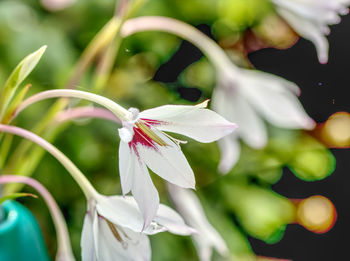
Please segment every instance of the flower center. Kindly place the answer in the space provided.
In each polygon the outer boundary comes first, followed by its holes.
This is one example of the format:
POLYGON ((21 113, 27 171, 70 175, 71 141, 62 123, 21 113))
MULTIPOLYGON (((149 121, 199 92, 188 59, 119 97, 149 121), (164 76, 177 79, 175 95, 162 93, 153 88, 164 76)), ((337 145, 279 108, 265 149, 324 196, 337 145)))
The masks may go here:
POLYGON ((161 146, 167 146, 168 144, 155 133, 150 127, 151 124, 144 120, 140 119, 135 124, 134 130, 135 134, 137 133, 142 136, 142 138, 149 143, 153 141, 154 142, 161 146))

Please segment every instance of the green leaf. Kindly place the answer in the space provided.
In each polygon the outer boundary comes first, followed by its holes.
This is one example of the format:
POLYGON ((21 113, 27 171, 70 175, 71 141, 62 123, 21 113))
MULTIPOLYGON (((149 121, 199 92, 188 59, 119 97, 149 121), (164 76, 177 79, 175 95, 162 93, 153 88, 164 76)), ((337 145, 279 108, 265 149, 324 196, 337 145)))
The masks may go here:
POLYGON ((295 213, 295 206, 287 199, 270 190, 253 185, 248 185, 244 183, 236 183, 232 184, 227 184, 225 187, 225 191, 228 207, 234 212, 244 229, 252 236, 262 240, 268 243, 275 243, 281 239, 286 225, 294 221, 295 213))
MULTIPOLYGON (((204 197, 200 197, 202 205, 206 213, 208 219, 210 223, 217 231, 224 240, 228 247, 231 255, 237 258, 232 260, 248 260, 248 258, 253 256, 253 252, 250 245, 246 235, 242 233, 239 229, 225 212, 219 204, 212 205, 213 203, 210 204, 204 197)), ((212 260, 222 260, 218 258, 212 260)))
POLYGON ((323 179, 332 174, 335 168, 335 164, 336 160, 330 151, 323 145, 313 138, 308 136, 304 136, 298 143, 295 149, 294 156, 290 161, 288 165, 293 173, 299 178, 306 181, 312 181, 319 180, 323 179))
POLYGON ((46 46, 41 47, 41 48, 25 57, 17 66, 11 74, 7 81, 6 81, 5 85, 0 94, 0 119, 1 121, 6 111, 9 104, 18 87, 25 79, 35 67, 39 61, 46 49, 46 46))
POLYGON ((17 108, 24 98, 31 86, 31 84, 28 84, 22 88, 17 95, 16 94, 12 101, 8 106, 8 108, 2 120, 3 125, 4 124, 8 124, 11 120, 17 108))
POLYGON ((29 197, 38 198, 37 195, 30 193, 13 193, 8 195, 7 195, 0 198, 0 205, 7 200, 16 199, 22 197, 29 197))

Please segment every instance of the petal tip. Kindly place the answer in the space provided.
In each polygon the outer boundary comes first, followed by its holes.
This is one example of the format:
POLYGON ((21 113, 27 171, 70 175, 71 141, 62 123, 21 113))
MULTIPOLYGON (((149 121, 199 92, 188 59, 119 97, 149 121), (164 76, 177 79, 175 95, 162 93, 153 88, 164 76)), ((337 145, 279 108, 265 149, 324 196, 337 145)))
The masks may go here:
POLYGON ((209 103, 210 99, 208 99, 196 105, 195 106, 199 108, 207 108, 209 103))
POLYGON ((316 124, 316 122, 312 119, 310 118, 305 124, 304 128, 307 130, 313 130, 315 128, 316 124))
POLYGON ((230 123, 230 127, 231 131, 232 132, 238 128, 239 128, 239 125, 235 123, 230 123))
POLYGON ((319 57, 318 57, 320 64, 323 64, 324 65, 328 63, 328 54, 319 54, 319 57))

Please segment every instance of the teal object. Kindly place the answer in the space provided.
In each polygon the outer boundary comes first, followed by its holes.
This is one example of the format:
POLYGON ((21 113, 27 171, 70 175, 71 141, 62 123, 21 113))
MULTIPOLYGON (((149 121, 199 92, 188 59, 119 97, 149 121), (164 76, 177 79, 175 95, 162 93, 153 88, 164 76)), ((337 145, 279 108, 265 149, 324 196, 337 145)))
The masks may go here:
POLYGON ((0 261, 32 261, 50 261, 49 255, 42 236, 38 223, 32 213, 25 207, 15 201, 7 200, 0 207, 2 207, 5 214, 5 219, 0 224, 0 261))

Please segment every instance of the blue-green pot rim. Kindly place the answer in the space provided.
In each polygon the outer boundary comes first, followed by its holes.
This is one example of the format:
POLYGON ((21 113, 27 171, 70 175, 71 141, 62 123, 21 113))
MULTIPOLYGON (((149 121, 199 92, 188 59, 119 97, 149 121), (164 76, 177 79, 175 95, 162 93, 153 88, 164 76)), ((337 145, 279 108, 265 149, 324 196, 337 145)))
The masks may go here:
POLYGON ((16 206, 11 200, 7 200, 2 204, 1 205, 5 213, 5 220, 0 222, 0 235, 5 234, 9 231, 15 228, 19 218, 19 214, 17 210, 16 206))

